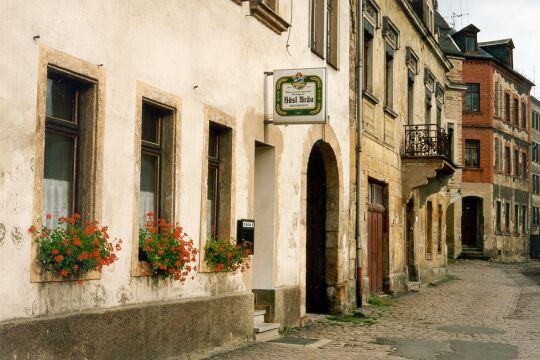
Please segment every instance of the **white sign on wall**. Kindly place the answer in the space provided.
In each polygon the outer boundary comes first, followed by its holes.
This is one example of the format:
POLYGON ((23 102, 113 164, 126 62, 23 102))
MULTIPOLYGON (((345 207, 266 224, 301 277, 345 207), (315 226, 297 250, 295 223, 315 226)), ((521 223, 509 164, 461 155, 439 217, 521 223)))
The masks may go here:
POLYGON ((311 68, 309 69, 274 70, 273 74, 274 82, 274 107, 273 120, 275 124, 293 124, 326 123, 326 68, 311 68))

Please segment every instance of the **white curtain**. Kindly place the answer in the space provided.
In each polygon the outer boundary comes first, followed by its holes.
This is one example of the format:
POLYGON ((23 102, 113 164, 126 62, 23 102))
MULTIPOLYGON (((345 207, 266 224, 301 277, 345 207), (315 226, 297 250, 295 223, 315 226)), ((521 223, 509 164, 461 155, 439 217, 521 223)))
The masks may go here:
POLYGON ((64 216, 69 216, 71 199, 70 198, 70 189, 71 185, 69 181, 50 179, 44 179, 43 190, 43 210, 42 217, 44 225, 50 228, 55 226, 59 217, 64 216), (47 219, 46 214, 51 214, 53 218, 47 219))

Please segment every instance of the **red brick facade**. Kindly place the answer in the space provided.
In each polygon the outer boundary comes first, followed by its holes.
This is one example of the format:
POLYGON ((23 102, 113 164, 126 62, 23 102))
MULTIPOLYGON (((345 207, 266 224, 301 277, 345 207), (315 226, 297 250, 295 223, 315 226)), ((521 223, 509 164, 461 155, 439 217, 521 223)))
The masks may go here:
POLYGON ((465 164, 465 140, 480 140, 480 168, 474 169, 466 167, 463 172, 463 182, 489 183, 493 183, 493 133, 492 129, 493 125, 493 105, 494 101, 493 84, 493 67, 490 62, 481 61, 465 60, 463 68, 463 83, 476 83, 480 84, 480 111, 473 113, 466 112, 464 104, 463 123, 463 164, 465 164))

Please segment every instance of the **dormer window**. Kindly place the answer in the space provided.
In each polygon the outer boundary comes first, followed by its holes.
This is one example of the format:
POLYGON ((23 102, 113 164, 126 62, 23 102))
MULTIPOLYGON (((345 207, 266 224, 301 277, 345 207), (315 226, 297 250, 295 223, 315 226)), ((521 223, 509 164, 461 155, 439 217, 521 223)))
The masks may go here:
POLYGON ((476 52, 476 37, 473 35, 467 35, 465 39, 465 41, 466 49, 465 47, 466 52, 476 52))

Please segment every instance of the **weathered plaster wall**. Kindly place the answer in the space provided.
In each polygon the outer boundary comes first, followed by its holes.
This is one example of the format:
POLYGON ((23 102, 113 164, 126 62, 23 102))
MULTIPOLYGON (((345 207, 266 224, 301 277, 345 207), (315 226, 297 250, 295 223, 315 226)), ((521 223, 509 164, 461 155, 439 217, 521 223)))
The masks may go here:
MULTIPOLYGON (((362 201, 361 205, 362 217, 361 229, 362 243, 363 284, 364 294, 369 294, 369 279, 367 271, 367 250, 368 243, 367 220, 368 183, 371 179, 387 184, 388 200, 387 206, 388 218, 388 254, 389 278, 385 279, 391 292, 405 291, 407 287, 407 271, 405 263, 405 245, 404 222, 405 214, 403 197, 412 195, 402 193, 403 183, 401 164, 401 148, 404 135, 403 125, 407 123, 407 82, 406 47, 410 46, 419 58, 418 73, 415 78, 414 93, 414 124, 425 124, 425 102, 424 69, 428 67, 435 77, 436 81, 444 86, 446 78, 446 70, 444 65, 407 16, 398 1, 394 0, 377 1, 381 9, 380 16, 388 16, 399 30, 399 48, 394 54, 393 83, 393 111, 399 116, 393 119, 384 112, 385 41, 382 35, 382 26, 376 30, 373 42, 373 87, 372 94, 379 102, 375 104, 364 96, 363 122, 364 128, 362 139, 362 201)), ((435 113, 436 103, 434 94, 432 116, 432 123, 436 123, 435 113)), ((446 111, 443 106, 443 127, 446 128, 446 111)), ((423 241, 424 234, 419 233, 416 240, 419 244, 423 241)), ((426 267, 440 267, 439 263, 431 262, 426 267)), ((421 251, 419 245, 416 251, 421 251)))
MULTIPOLYGON (((204 151, 205 108, 213 107, 233 118, 236 125, 236 162, 233 166, 235 185, 232 201, 236 218, 253 217, 253 191, 255 139, 276 146, 276 209, 274 287, 299 286, 303 283, 305 222, 302 216, 302 185, 312 132, 325 139, 317 125, 283 126, 263 125, 264 104, 263 91, 265 71, 282 68, 323 67, 326 63, 309 50, 309 5, 296 4, 291 18, 291 0, 281 0, 279 9, 283 17, 294 24, 287 42, 287 34, 277 35, 248 14, 248 4, 238 5, 231 1, 201 0, 194 7, 191 1, 161 1, 158 7, 154 2, 106 1, 34 1, 24 2, 1 0, 0 53, 10 55, 2 59, 0 93, 0 153, 12 155, 0 157, 0 277, 6 280, 0 290, 2 301, 0 320, 34 317, 162 300, 180 299, 248 291, 258 286, 251 282, 251 272, 237 275, 198 273, 184 285, 143 277, 130 276, 134 179, 134 141, 136 106, 136 85, 139 81, 177 96, 182 101, 180 151, 182 155, 176 197, 177 219, 198 245, 205 236, 200 230, 201 185, 206 159, 201 158, 204 151), (36 100, 39 53, 41 45, 53 48, 101 67, 106 75, 104 130, 102 222, 110 226, 111 236, 124 239, 118 262, 104 270, 100 280, 87 281, 79 286, 71 282, 30 283, 30 237, 26 230, 32 221, 34 162, 35 156, 36 100)), ((325 127, 334 134, 336 157, 345 164, 349 162, 349 78, 348 47, 349 11, 348 2, 342 2, 339 10, 340 26, 341 72, 328 67, 327 84, 329 124, 325 127)), ((349 212, 349 168, 345 165, 340 172, 340 213, 349 212)), ((342 220, 343 230, 340 236, 342 262, 348 263, 346 220, 342 220)))

